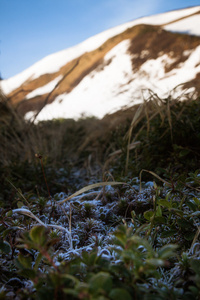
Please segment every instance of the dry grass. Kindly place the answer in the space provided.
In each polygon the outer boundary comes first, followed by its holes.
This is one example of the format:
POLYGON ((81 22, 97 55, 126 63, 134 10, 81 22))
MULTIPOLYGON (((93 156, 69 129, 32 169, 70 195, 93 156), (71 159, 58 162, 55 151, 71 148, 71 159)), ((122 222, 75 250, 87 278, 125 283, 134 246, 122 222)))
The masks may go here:
MULTIPOLYGON (((43 154, 44 161, 56 166, 64 167, 70 162, 71 166, 76 165, 87 168, 89 173, 94 174, 98 169, 102 172, 109 170, 110 166, 116 163, 119 159, 124 157, 122 168, 128 174, 130 163, 130 154, 132 162, 134 155, 136 164, 140 161, 141 149, 145 150, 148 146, 142 139, 148 140, 152 138, 152 130, 154 122, 159 126, 159 136, 160 144, 164 141, 166 136, 170 135, 169 148, 176 143, 176 129, 173 125, 181 121, 182 115, 186 115, 187 105, 182 104, 180 110, 177 108, 181 100, 184 103, 190 103, 194 97, 192 94, 184 94, 179 99, 173 100, 173 91, 167 99, 161 99, 149 89, 149 97, 141 104, 106 116, 101 120, 93 118, 83 119, 78 121, 70 120, 57 120, 45 122, 41 122, 37 125, 24 120, 6 98, 1 93, 1 100, 2 112, 0 120, 1 139, 0 152, 0 164, 6 167, 16 161, 20 162, 27 161, 30 163, 36 162, 35 153, 43 154)), ((143 165, 142 168, 147 169, 143 165)))

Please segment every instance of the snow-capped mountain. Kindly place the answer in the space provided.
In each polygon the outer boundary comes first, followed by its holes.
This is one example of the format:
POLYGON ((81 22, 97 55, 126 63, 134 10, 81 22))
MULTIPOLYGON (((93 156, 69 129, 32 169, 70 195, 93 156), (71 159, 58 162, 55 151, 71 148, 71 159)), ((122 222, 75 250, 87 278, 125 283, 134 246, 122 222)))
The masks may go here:
POLYGON ((200 93, 200 6, 197 6, 138 19, 113 28, 94 36, 75 46, 46 57, 19 74, 6 80, 1 81, 1 88, 11 101, 25 117, 29 119, 37 115, 37 121, 58 118, 78 118, 83 115, 88 116, 92 115, 101 118, 106 114, 143 101, 149 89, 161 97, 166 97, 175 88, 177 95, 186 90, 193 92, 200 93))

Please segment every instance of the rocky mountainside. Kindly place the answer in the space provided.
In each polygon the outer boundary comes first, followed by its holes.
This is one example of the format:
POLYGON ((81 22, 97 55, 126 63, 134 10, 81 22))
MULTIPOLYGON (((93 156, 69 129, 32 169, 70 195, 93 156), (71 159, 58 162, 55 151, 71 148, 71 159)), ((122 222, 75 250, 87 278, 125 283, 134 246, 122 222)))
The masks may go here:
POLYGON ((82 116, 95 116, 101 118, 107 114, 143 101, 152 91, 162 97, 167 97, 172 93, 178 96, 182 93, 200 93, 200 6, 193 7, 142 18, 123 24, 92 37, 78 45, 48 56, 14 77, 1 81, 1 87, 11 103, 28 119, 34 118, 38 121, 56 118, 78 118, 82 116))

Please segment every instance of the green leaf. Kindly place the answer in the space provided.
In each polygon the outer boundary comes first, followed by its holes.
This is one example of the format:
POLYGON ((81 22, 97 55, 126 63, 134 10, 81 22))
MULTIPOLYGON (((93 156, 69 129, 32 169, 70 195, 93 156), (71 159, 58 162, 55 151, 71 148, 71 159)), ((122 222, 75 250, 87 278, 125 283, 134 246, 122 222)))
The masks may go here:
POLYGON ((156 267, 160 267, 164 265, 165 263, 166 262, 162 259, 154 258, 150 259, 148 259, 147 258, 146 263, 156 267))
POLYGON ((183 211, 175 208, 170 208, 170 212, 173 214, 183 217, 183 213, 184 215, 183 211))
POLYGON ((180 151, 179 156, 179 157, 183 157, 187 155, 190 151, 189 149, 184 149, 180 151))
POLYGON ((164 246, 158 251, 159 258, 164 259, 166 259, 170 257, 174 254, 174 252, 177 248, 178 246, 177 245, 169 244, 164 246))
POLYGON ((183 219, 178 219, 180 220, 177 220, 178 225, 182 228, 187 229, 191 228, 192 226, 191 222, 188 221, 183 219))
POLYGON ((156 216, 161 217, 162 215, 162 211, 161 206, 158 206, 156 210, 156 216))
POLYGON ((24 206, 23 202, 19 201, 17 203, 17 207, 20 208, 24 206))
POLYGON ((13 213, 11 209, 10 211, 9 211, 6 213, 7 217, 12 217, 13 213))
POLYGON ((79 291, 78 291, 73 288, 74 289, 70 288, 64 288, 63 291, 65 294, 70 295, 76 298, 78 298, 79 294, 79 291))
POLYGON ((200 200, 198 198, 194 197, 193 198, 194 202, 198 205, 200 206, 200 200))
POLYGON ((9 243, 5 241, 2 241, 1 239, 0 244, 0 250, 6 254, 9 254, 11 251, 11 247, 9 243))
POLYGON ((174 236, 177 232, 178 231, 173 229, 171 230, 167 230, 161 233, 161 237, 165 238, 163 237, 169 237, 174 236))
POLYGON ((38 253, 38 255, 35 262, 34 270, 37 271, 39 265, 41 260, 42 260, 42 256, 43 257, 41 253, 38 253))
POLYGON ((154 219, 154 223, 162 224, 166 224, 167 222, 166 218, 162 216, 160 217, 161 216, 156 216, 154 219))
POLYGON ((155 211, 150 210, 149 211, 145 211, 144 214, 144 218, 148 220, 149 221, 151 221, 152 216, 153 218, 154 212, 155 211))
POLYGON ((21 273, 19 274, 27 278, 30 278, 31 280, 35 279, 37 275, 35 271, 32 269, 24 269, 22 270, 18 273, 21 273))
POLYGON ((200 260, 198 259, 191 259, 190 263, 191 267, 195 272, 197 274, 200 276, 200 260))
POLYGON ((109 292, 111 290, 112 286, 112 279, 110 274, 105 272, 100 272, 96 274, 90 279, 90 290, 96 294, 102 290, 109 292))
POLYGON ((195 233, 196 232, 192 232, 190 231, 184 234, 184 238, 188 241, 192 241, 194 239, 195 233))
POLYGON ((0 290, 0 300, 2 300, 6 299, 6 293, 7 295, 6 290, 3 289, 3 286, 0 290))
POLYGON ((112 290, 109 294, 109 298, 113 300, 132 300, 132 296, 129 294, 127 290, 120 288, 114 288, 116 289, 112 289, 112 290))
POLYGON ((5 228, 6 228, 4 225, 0 225, 0 235, 4 230, 5 232, 5 228))
POLYGON ((79 284, 79 280, 75 277, 69 274, 64 274, 62 277, 71 281, 71 283, 72 281, 74 285, 77 284, 79 284))
POLYGON ((176 209, 175 210, 179 207, 179 203, 177 201, 173 201, 172 204, 172 209, 176 209))
POLYGON ((151 245, 146 239, 141 237, 137 235, 133 235, 129 240, 134 242, 134 243, 137 247, 141 245, 145 247, 144 248, 148 251, 149 255, 152 255, 153 257, 154 253, 153 249, 151 245))
POLYGON ((18 260, 23 267, 27 269, 32 269, 32 258, 29 256, 27 256, 27 257, 23 255, 20 253, 18 256, 18 260))
POLYGON ((198 209, 197 205, 195 204, 197 203, 193 203, 193 202, 189 200, 189 201, 186 202, 186 203, 191 210, 193 211, 197 211, 198 209))
POLYGON ((161 198, 158 202, 158 204, 162 206, 167 208, 171 208, 172 206, 170 202, 166 200, 162 199, 161 198))
POLYGON ((135 219, 136 215, 135 211, 133 210, 132 209, 131 214, 132 219, 135 219))
POLYGON ((189 289, 190 291, 191 289, 192 294, 196 296, 197 297, 198 297, 199 291, 199 289, 198 288, 194 286, 190 286, 189 289))
POLYGON ((35 243, 40 245, 43 244, 46 239, 46 235, 45 234, 46 228, 43 226, 36 226, 32 228, 30 232, 30 236, 33 242, 35 242, 35 243))
POLYGON ((97 252, 94 250, 90 253, 89 253, 86 251, 85 250, 82 254, 83 263, 84 263, 88 266, 93 266, 97 263, 98 259, 99 259, 101 258, 97 256, 97 252))
POLYGON ((17 231, 20 229, 16 226, 11 226, 13 227, 10 227, 4 230, 3 233, 3 238, 6 238, 9 234, 10 233, 15 230, 17 231))

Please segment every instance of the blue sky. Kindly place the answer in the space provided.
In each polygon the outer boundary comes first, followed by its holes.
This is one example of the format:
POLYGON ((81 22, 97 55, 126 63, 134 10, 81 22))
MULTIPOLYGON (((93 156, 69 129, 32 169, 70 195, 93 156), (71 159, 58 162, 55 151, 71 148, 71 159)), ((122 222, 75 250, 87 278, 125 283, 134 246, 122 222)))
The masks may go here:
POLYGON ((64 49, 73 46, 90 37, 109 28, 119 25, 126 22, 143 16, 155 14, 175 9, 198 5, 200 5, 200 0, 142 0, 138 1, 132 0, 0 0, 0 73, 2 78, 5 79, 17 74, 30 66, 47 55, 64 49))

